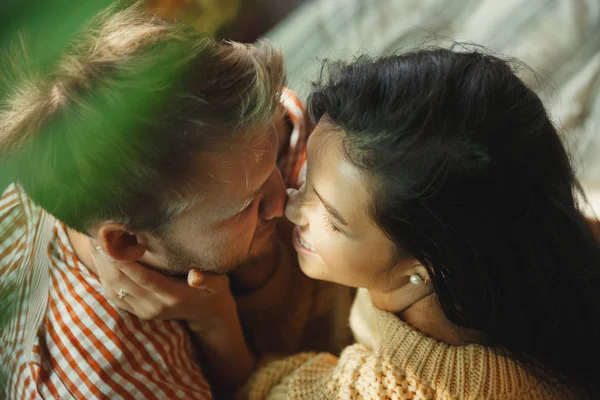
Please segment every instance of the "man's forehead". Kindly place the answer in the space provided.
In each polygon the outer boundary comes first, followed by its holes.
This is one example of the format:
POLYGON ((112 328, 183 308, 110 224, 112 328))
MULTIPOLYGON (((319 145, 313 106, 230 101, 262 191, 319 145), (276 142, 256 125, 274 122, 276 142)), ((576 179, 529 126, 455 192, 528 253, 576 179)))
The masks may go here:
POLYGON ((275 132, 271 130, 270 132, 255 133, 253 138, 249 136, 237 142, 221 147, 215 151, 201 154, 197 158, 198 162, 195 167, 198 172, 198 181, 203 199, 201 208, 211 208, 216 213, 218 209, 226 213, 231 211, 231 207, 237 205, 259 188, 275 166, 277 147, 277 140, 275 132))
POLYGON ((216 147, 214 151, 202 154, 203 163, 212 176, 222 175, 226 175, 232 170, 236 170, 241 167, 248 166, 266 161, 273 160, 277 150, 277 135, 271 124, 256 130, 242 135, 236 140, 227 141, 216 147))

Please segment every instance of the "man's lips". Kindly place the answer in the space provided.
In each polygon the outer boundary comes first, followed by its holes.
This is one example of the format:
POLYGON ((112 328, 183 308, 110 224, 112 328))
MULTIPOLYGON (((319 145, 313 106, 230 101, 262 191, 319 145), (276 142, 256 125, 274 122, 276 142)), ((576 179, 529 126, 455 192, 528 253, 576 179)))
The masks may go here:
POLYGON ((270 221, 265 224, 257 230, 256 229, 254 237, 262 237, 268 235, 272 233, 276 226, 276 225, 275 221, 270 221))

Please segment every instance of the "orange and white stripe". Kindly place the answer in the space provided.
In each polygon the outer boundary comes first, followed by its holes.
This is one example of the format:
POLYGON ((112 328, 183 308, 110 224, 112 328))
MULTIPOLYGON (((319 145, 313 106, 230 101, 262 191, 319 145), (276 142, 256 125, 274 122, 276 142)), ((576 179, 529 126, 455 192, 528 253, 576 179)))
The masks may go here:
POLYGON ((287 116, 292 123, 293 129, 291 133, 289 145, 278 165, 287 187, 296 188, 299 186, 300 171, 306 160, 306 145, 309 135, 312 131, 312 124, 310 120, 306 115, 305 108, 294 92, 287 88, 282 91, 281 99, 282 103, 287 112, 287 116))

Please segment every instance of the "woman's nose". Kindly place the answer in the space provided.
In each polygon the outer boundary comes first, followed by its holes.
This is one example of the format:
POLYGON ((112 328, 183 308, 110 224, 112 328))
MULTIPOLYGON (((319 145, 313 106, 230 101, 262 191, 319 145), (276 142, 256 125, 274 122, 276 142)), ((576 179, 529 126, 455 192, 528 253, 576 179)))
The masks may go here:
POLYGON ((296 225, 302 226, 306 224, 306 220, 302 214, 302 210, 301 191, 293 189, 287 189, 288 199, 285 210, 285 215, 290 221, 296 225))

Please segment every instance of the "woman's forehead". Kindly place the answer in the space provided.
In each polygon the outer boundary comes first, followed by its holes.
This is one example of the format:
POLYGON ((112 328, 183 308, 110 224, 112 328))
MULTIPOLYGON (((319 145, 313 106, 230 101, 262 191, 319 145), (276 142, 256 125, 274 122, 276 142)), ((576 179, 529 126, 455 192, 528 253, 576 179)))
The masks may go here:
POLYGON ((338 130, 333 130, 329 127, 323 130, 315 129, 308 149, 309 155, 308 176, 315 190, 329 203, 341 213, 350 220, 363 223, 363 219, 368 216, 367 210, 370 203, 370 196, 368 188, 368 176, 361 170, 350 162, 345 155, 343 147, 343 134, 338 130))

